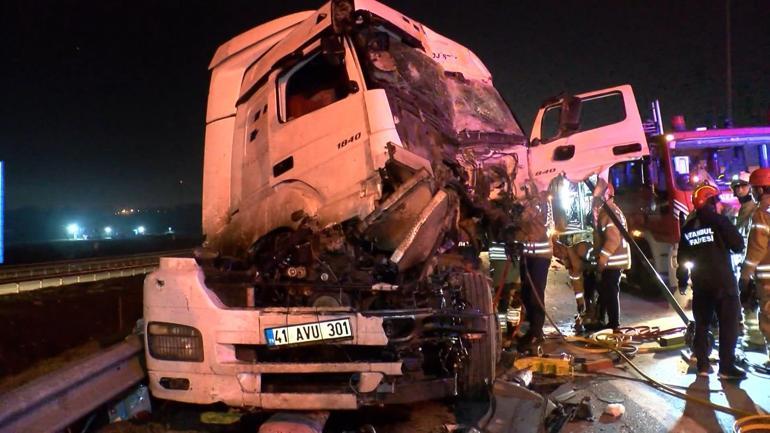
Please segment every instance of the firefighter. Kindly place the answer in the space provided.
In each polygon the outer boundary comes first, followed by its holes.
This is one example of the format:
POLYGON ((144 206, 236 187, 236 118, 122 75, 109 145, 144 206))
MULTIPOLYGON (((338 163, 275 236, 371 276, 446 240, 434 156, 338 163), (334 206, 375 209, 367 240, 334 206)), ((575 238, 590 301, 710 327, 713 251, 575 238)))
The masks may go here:
POLYGON ((740 205, 737 215, 735 217, 735 224, 745 239, 748 237, 750 223, 752 215, 757 206, 751 193, 750 177, 749 173, 743 171, 739 173, 738 178, 731 181, 731 188, 740 205))
MULTIPOLYGON (((595 304, 593 296, 594 292, 594 285, 590 284, 592 280, 594 264, 591 256, 592 242, 570 236, 571 243, 566 244, 559 241, 559 236, 555 235, 552 243, 555 257, 563 263, 568 272, 569 284, 575 295, 577 313, 575 317, 574 330, 579 333, 583 332, 585 324, 594 321, 595 304)), ((549 191, 553 213, 554 227, 556 233, 564 233, 570 231, 570 215, 573 205, 572 185, 564 175, 560 175, 553 178, 549 186, 549 191)), ((580 190, 578 186, 578 196, 580 190)))
POLYGON ((529 323, 529 329, 518 341, 518 347, 525 347, 539 344, 543 341, 543 328, 545 320, 545 312, 543 308, 546 283, 553 252, 551 240, 551 234, 553 230, 553 215, 550 201, 547 192, 538 192, 534 185, 530 185, 526 190, 521 219, 521 225, 516 235, 516 239, 521 246, 520 276, 522 283, 522 290, 521 297, 529 323))
POLYGON ((591 330, 609 328, 616 330, 619 326, 620 307, 619 302, 619 283, 623 270, 630 269, 631 259, 629 245, 611 219, 608 210, 613 212, 622 225, 627 229, 625 217, 620 209, 614 202, 614 188, 603 179, 599 178, 593 192, 594 246, 594 253, 596 257, 596 276, 599 295, 598 306, 599 311, 605 310, 609 321, 606 324, 602 323, 604 314, 600 313, 599 322, 587 328, 591 330))
POLYGON ((706 377, 711 371, 708 359, 709 348, 708 335, 714 316, 717 316, 719 331, 719 377, 723 379, 740 380, 746 377, 745 372, 735 366, 735 347, 738 336, 740 309, 736 281, 732 274, 730 254, 742 251, 744 247, 743 240, 736 227, 732 225, 727 217, 721 215, 722 205, 719 199, 719 189, 710 185, 702 185, 694 190, 692 200, 696 215, 687 221, 681 230, 681 236, 678 248, 678 282, 680 293, 686 293, 688 278, 692 281, 693 296, 692 307, 695 324, 693 351, 697 361, 697 375, 706 377))
POLYGON ((520 295, 521 291, 521 281, 519 277, 519 264, 516 257, 508 257, 504 249, 499 246, 493 246, 489 248, 489 259, 493 286, 495 290, 494 300, 496 301, 496 306, 498 315, 506 324, 505 328, 504 343, 505 347, 509 346, 513 341, 515 331, 520 323, 521 303, 520 295))
MULTIPOLYGON (((737 178, 731 182, 731 189, 740 203, 740 207, 734 217, 735 225, 742 236, 746 245, 748 244, 748 237, 750 229, 751 217, 757 205, 752 196, 749 173, 745 172, 740 172, 737 178)), ((759 329, 757 312, 758 306, 758 301, 756 297, 756 288, 753 280, 751 280, 746 290, 741 291, 740 298, 743 311, 743 319, 740 330, 744 333, 744 345, 760 347, 764 346, 764 337, 759 329)), ((740 265, 744 259, 745 254, 733 254, 734 269, 740 276, 740 265)))
POLYGON ((740 283, 741 292, 748 291, 751 276, 755 277, 757 295, 759 302, 759 328, 764 336, 766 346, 770 340, 770 249, 768 249, 768 241, 770 237, 770 168, 761 168, 751 172, 750 181, 755 196, 759 201, 757 207, 752 216, 747 249, 745 259, 741 270, 740 283))
POLYGON ((563 262, 565 267, 568 271, 569 283, 575 295, 577 311, 574 327, 576 332, 582 332, 585 324, 590 323, 591 318, 591 314, 594 310, 592 293, 585 284, 585 279, 584 274, 591 265, 589 256, 591 248, 591 244, 586 241, 577 242, 570 247, 554 240, 554 255, 563 262))

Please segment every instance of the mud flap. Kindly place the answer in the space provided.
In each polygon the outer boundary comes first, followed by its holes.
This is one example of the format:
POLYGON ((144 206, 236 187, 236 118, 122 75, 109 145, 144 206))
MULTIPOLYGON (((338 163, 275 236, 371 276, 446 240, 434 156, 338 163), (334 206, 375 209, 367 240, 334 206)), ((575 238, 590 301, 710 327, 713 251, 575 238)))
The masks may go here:
POLYGON ((489 433, 538 433, 544 431, 544 420, 551 408, 543 396, 517 384, 501 380, 496 380, 493 387, 493 399, 489 410, 478 423, 478 432, 489 433))

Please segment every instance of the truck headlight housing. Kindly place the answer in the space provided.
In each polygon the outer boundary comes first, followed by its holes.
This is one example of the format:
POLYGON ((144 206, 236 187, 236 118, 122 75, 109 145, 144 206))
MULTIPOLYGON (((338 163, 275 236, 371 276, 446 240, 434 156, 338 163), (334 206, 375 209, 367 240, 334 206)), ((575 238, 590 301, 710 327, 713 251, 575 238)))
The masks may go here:
POLYGON ((161 360, 177 361, 200 362, 204 360, 202 337, 200 331, 192 327, 183 325, 157 322, 150 322, 147 328, 147 336, 149 353, 154 358, 161 360))

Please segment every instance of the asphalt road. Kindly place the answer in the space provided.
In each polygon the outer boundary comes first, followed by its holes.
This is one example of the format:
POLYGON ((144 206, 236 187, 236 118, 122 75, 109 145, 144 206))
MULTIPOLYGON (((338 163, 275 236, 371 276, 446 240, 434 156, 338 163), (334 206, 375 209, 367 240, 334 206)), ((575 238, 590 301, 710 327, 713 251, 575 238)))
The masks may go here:
MULTIPOLYGON (((32 293, 12 299, 0 299, 0 391, 55 367, 65 360, 81 356, 119 339, 130 332, 141 313, 141 276, 96 284, 75 286, 32 293)), ((596 420, 567 423, 563 432, 686 432, 690 433, 730 431, 734 417, 660 392, 638 382, 604 378, 584 378, 562 385, 576 390, 575 400, 590 396, 596 420), (627 412, 615 419, 601 413, 609 402, 623 403, 627 412)), ((468 422, 481 415, 487 407, 484 403, 457 404, 452 402, 428 402, 412 406, 366 409, 361 411, 333 413, 327 425, 328 432, 354 431, 356 426, 371 423, 378 433, 401 432, 430 433, 442 431, 442 426, 468 422)), ((770 408, 769 380, 755 375, 737 385, 721 382, 715 377, 697 380, 677 351, 635 356, 634 362, 658 380, 678 386, 689 395, 748 411, 770 408)), ((169 432, 173 431, 254 432, 266 414, 256 413, 244 418, 239 424, 228 426, 205 425, 200 422, 201 414, 208 411, 223 411, 222 407, 193 408, 172 403, 155 401, 152 423, 140 425, 121 423, 108 426, 100 432, 169 432)), ((681 322, 664 301, 643 298, 627 293, 621 293, 622 325, 653 324, 665 327, 681 326, 681 322)), ((575 310, 574 301, 564 270, 554 266, 550 275, 546 296, 547 309, 562 331, 569 332, 575 310)), ((546 351, 568 350, 552 338, 546 346, 546 351)), ((628 374, 622 367, 611 371, 617 374, 628 374)), ((758 361, 764 355, 748 354, 758 361)))
MULTIPOLYGON (((731 432, 735 417, 693 402, 683 400, 653 389, 645 384, 627 380, 605 379, 575 380, 576 395, 570 401, 578 401, 585 396, 589 396, 597 419, 592 422, 583 421, 570 423, 562 430, 567 433, 586 432, 669 432, 696 433, 731 432), (619 402, 625 406, 626 413, 618 419, 602 414, 609 402, 619 402)), ((713 373, 709 379, 698 379, 694 372, 683 359, 679 350, 666 352, 639 354, 632 361, 656 380, 678 387, 689 396, 749 412, 766 411, 770 408, 769 377, 750 374, 748 379, 737 384, 721 381, 713 373)), ((628 293, 621 293, 621 326, 642 325, 658 326, 662 329, 683 326, 682 322, 663 299, 647 299, 628 293)), ((546 298, 547 307, 561 329, 568 330, 574 308, 564 271, 558 270, 550 274, 546 298)), ((617 374, 633 375, 630 368, 621 364, 610 372, 617 374)), ((763 354, 746 352, 747 356, 755 362, 762 362, 768 357, 763 354)), ((691 299, 677 295, 681 304, 687 307, 691 299)))

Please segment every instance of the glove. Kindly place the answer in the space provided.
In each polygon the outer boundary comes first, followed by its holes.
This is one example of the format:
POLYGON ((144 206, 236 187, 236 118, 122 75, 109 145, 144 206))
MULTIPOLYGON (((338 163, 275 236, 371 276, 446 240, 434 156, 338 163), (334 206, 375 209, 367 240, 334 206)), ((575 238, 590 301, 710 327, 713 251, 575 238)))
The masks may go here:
POLYGON ((597 258, 597 265, 598 273, 601 273, 606 267, 609 260, 609 259, 610 258, 603 254, 600 254, 597 258))

